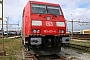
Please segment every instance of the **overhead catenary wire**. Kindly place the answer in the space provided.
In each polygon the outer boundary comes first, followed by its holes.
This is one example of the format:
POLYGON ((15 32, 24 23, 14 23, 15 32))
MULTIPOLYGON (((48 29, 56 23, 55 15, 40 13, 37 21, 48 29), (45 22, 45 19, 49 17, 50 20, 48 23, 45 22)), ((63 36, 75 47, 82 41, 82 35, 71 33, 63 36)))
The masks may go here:
POLYGON ((70 1, 63 6, 65 6, 72 2, 74 0, 72 0, 70 1))

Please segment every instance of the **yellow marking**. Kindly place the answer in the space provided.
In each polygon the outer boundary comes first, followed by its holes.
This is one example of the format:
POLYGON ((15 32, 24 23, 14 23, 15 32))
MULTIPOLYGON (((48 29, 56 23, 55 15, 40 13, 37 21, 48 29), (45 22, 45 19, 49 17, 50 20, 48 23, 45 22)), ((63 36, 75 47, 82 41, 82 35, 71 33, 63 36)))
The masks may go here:
POLYGON ((42 34, 39 35, 42 36, 42 34))
POLYGON ((44 36, 46 35, 41 35, 44 36))
POLYGON ((29 35, 27 34, 24 36, 29 37, 29 35))
POLYGON ((32 36, 32 34, 29 35, 32 36))
POLYGON ((36 35, 39 36, 39 34, 36 35))
POLYGON ((60 34, 57 35, 60 36, 60 34))
POLYGON ((36 34, 33 35, 36 36, 36 34))
POLYGON ((27 43, 29 42, 24 42, 27 43))

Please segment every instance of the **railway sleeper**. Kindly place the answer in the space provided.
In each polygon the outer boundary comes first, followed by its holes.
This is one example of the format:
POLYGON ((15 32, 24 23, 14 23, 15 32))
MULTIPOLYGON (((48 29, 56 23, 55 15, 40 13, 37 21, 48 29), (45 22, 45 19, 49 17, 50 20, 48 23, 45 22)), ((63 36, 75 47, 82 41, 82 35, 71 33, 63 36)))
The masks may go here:
POLYGON ((45 55, 37 55, 34 53, 32 52, 34 51, 30 51, 24 50, 25 60, 69 60, 65 58, 67 57, 62 56, 58 56, 57 54, 45 55))
POLYGON ((26 59, 25 60, 29 59, 30 60, 67 60, 66 57, 60 56, 53 54, 55 55, 45 55, 37 56, 33 54, 29 55, 30 56, 26 55, 25 57, 26 59))
POLYGON ((57 54, 57 56, 53 55, 49 56, 47 54, 47 57, 43 56, 45 57, 39 57, 38 60, 69 60, 67 59, 66 58, 62 56, 58 56, 57 54))
POLYGON ((33 56, 29 58, 33 58, 33 60, 67 60, 65 57, 56 55, 55 54, 53 55, 43 55, 39 56, 31 55, 33 56))
POLYGON ((54 59, 61 58, 59 56, 54 54, 55 55, 42 55, 36 57, 39 59, 54 59))

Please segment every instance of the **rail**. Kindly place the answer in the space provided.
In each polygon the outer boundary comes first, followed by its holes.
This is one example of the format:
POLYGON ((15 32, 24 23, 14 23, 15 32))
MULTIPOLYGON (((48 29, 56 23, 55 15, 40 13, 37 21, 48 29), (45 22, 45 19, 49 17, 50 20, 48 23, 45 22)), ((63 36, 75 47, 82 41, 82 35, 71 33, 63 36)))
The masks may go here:
POLYGON ((74 34, 72 38, 73 39, 85 40, 90 40, 90 34, 74 34))
POLYGON ((85 46, 74 44, 70 44, 70 47, 76 49, 87 52, 90 52, 90 46, 85 46))
POLYGON ((28 51, 25 49, 23 49, 24 55, 24 60, 67 60, 69 59, 63 56, 59 56, 55 54, 51 55, 43 55, 37 56, 30 51, 28 51))

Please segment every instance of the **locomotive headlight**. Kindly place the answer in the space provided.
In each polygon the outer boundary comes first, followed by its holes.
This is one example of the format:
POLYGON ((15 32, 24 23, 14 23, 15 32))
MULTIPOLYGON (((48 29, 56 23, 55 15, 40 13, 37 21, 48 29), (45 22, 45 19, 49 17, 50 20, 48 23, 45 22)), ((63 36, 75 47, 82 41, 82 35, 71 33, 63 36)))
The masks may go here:
POLYGON ((32 26, 42 26, 42 21, 40 21, 32 20, 32 26))
POLYGON ((34 30, 33 29, 33 33, 36 33, 38 31, 34 30))
POLYGON ((62 30, 61 33, 64 33, 64 30, 62 30))
POLYGON ((60 31, 62 30, 58 30, 58 33, 62 32, 60 31))
POLYGON ((64 28, 65 24, 64 22, 56 22, 56 25, 59 26, 63 26, 64 28))
POLYGON ((37 30, 37 33, 40 33, 40 30, 37 30))

